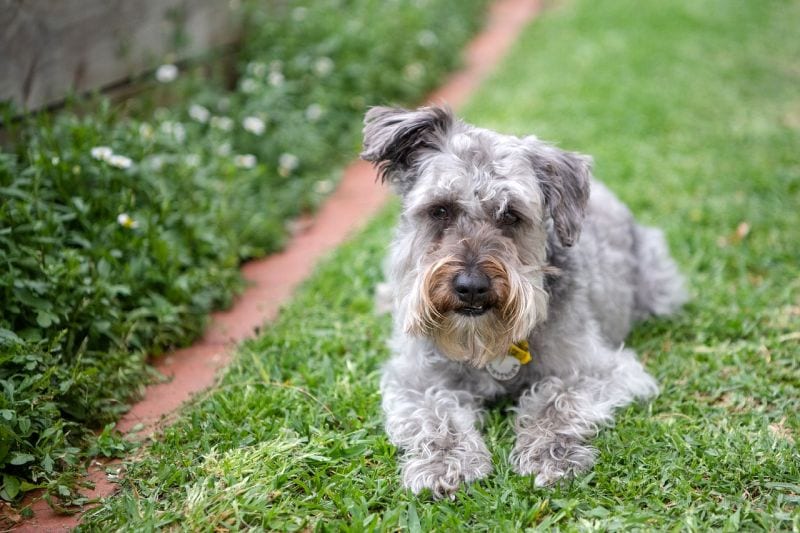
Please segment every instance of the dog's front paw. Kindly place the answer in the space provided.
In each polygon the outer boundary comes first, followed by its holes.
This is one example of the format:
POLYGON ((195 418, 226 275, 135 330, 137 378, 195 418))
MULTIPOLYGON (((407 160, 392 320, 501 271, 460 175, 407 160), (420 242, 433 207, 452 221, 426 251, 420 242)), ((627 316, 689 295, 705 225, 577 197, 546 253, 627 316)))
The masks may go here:
POLYGON ((511 459, 515 471, 522 475, 535 475, 535 485, 539 487, 549 486, 563 479, 587 470, 594 464, 597 452, 594 448, 584 445, 581 441, 567 437, 548 440, 538 440, 519 439, 512 452, 511 459))
POLYGON ((479 450, 439 450, 432 453, 410 457, 404 462, 402 470, 403 484, 415 494, 419 494, 425 489, 430 489, 434 498, 439 499, 447 497, 454 498, 454 494, 462 483, 469 483, 487 476, 492 471, 491 457, 484 445, 479 450))

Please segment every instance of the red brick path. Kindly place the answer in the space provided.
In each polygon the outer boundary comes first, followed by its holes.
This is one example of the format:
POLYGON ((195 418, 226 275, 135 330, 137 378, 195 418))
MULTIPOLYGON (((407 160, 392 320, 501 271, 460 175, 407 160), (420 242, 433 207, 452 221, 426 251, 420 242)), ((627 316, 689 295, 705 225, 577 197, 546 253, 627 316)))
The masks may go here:
MULTIPOLYGON (((386 189, 375 182, 375 174, 370 165, 357 161, 347 167, 340 185, 311 221, 309 227, 294 237, 284 251, 264 259, 245 264, 242 269, 243 275, 250 283, 249 287, 228 311, 214 313, 205 335, 195 345, 175 352, 157 360, 154 367, 170 378, 170 382, 148 386, 143 400, 138 403, 119 421, 117 428, 124 433, 141 423, 140 437, 150 435, 175 415, 182 404, 194 394, 213 385, 218 371, 229 362, 237 343, 256 334, 256 328, 277 316, 280 306, 286 303, 298 285, 310 275, 317 261, 365 224, 384 204, 388 196, 386 189)), ((447 82, 428 97, 429 102, 448 104, 456 109, 462 105, 492 70, 539 8, 539 0, 494 0, 485 29, 467 46, 464 69, 451 76, 447 82)), ((32 502, 34 517, 20 524, 15 531, 64 531, 75 527, 80 522, 80 514, 68 516, 55 514, 41 498, 32 502)), ((101 498, 113 494, 117 486, 108 481, 105 471, 109 464, 91 467, 89 477, 96 487, 85 494, 90 498, 101 498)))

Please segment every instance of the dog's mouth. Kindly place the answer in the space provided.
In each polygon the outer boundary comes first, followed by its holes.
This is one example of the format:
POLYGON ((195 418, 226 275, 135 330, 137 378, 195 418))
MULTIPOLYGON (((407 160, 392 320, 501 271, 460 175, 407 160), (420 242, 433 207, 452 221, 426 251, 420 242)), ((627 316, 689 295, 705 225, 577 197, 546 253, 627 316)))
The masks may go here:
POLYGON ((463 316, 477 317, 486 313, 489 309, 488 304, 483 306, 467 306, 461 307, 455 310, 455 312, 463 316))

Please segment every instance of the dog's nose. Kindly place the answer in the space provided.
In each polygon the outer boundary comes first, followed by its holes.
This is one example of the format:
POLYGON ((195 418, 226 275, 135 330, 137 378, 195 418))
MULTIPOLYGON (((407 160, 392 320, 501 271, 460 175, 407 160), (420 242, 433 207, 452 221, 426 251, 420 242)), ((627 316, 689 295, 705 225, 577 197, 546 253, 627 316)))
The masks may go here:
POLYGON ((472 307, 480 307, 484 305, 488 302, 491 282, 487 275, 477 270, 462 271, 458 273, 453 280, 453 287, 460 301, 465 304, 472 307))

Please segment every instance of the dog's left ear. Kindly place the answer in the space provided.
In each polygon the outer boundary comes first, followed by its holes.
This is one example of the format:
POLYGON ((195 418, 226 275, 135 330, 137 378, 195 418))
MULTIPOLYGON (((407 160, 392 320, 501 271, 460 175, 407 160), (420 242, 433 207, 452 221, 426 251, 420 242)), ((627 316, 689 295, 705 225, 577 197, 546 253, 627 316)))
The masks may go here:
POLYGON ((411 171, 416 153, 421 149, 434 148, 450 128, 455 120, 451 110, 446 107, 431 106, 412 110, 389 107, 373 107, 367 112, 364 122, 364 149, 360 155, 362 159, 374 163, 378 169, 381 180, 390 182, 402 194, 408 191, 413 185, 415 177, 411 171))
POLYGON ((589 199, 592 157, 572 152, 563 151, 551 145, 544 143, 532 136, 525 139, 530 149, 530 156, 535 172, 544 195, 545 204, 553 220, 556 232, 562 245, 571 246, 576 242, 580 234, 587 203, 589 199))

